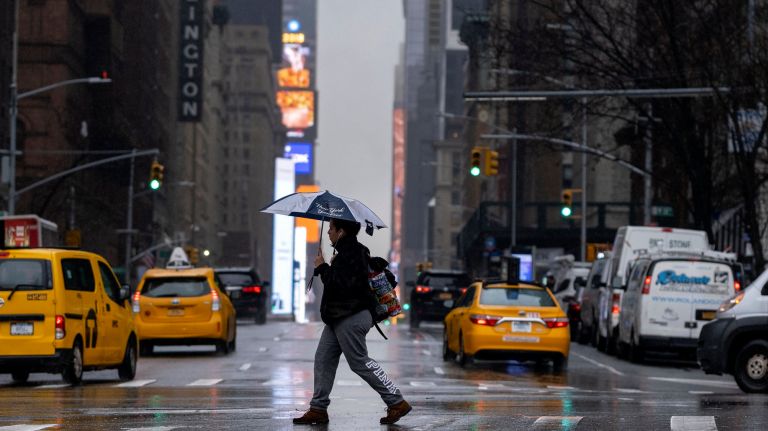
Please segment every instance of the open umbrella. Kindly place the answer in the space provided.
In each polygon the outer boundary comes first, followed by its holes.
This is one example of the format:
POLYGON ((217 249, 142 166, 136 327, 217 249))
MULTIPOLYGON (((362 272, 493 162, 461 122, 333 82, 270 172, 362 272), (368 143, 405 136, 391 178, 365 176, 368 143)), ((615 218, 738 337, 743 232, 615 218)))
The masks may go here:
POLYGON ((263 208, 261 212, 298 217, 313 219, 324 221, 332 218, 358 222, 365 226, 365 232, 372 236, 374 228, 378 229, 387 227, 379 217, 369 208, 358 200, 334 194, 326 190, 322 192, 301 192, 288 195, 263 208))
MULTIPOLYGON (((297 217, 321 220, 321 229, 320 246, 317 253, 320 254, 322 247, 322 234, 324 221, 332 218, 358 222, 365 226, 365 230, 368 235, 373 235, 374 228, 379 229, 387 227, 379 217, 369 208, 358 200, 334 194, 326 190, 322 192, 299 192, 291 194, 277 200, 260 210, 262 212, 297 217)), ((309 280, 306 290, 310 291, 314 277, 309 280)))

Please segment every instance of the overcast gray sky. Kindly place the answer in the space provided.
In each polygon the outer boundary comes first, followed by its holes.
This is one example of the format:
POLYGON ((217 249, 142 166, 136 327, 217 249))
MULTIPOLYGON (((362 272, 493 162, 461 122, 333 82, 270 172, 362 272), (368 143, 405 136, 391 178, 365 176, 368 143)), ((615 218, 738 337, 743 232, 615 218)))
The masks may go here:
MULTIPOLYGON (((371 208, 387 225, 391 225, 392 140, 392 114, 394 91, 394 69, 398 61, 400 45, 404 38, 404 20, 401 0, 318 0, 317 80, 319 95, 319 118, 318 144, 316 148, 316 177, 321 188, 343 195, 359 199, 371 208)), ((386 258, 390 244, 390 230, 384 229, 374 233, 373 238, 361 231, 359 239, 371 249, 372 254, 386 258)), ((324 233, 324 245, 327 238, 324 233)))

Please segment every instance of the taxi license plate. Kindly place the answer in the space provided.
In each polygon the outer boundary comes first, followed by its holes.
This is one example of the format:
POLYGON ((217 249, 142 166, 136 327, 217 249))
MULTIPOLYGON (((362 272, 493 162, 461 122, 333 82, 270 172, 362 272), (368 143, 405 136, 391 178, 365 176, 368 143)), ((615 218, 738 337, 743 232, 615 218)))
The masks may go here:
POLYGON ((33 335, 34 329, 34 324, 31 322, 13 322, 10 327, 10 331, 11 335, 22 335, 20 336, 29 335, 33 335))
POLYGON ((506 335, 502 338, 504 342, 530 343, 539 343, 541 338, 533 336, 520 336, 506 335))
POLYGON ((452 294, 449 292, 443 292, 438 295, 438 299, 443 300, 447 300, 452 299, 452 294))
POLYGON ((184 309, 178 308, 172 308, 168 310, 168 316, 183 316, 184 314, 184 309))
POLYGON ((530 333, 531 331, 531 323, 529 322, 521 322, 513 321, 512 324, 512 331, 515 332, 525 332, 530 333))

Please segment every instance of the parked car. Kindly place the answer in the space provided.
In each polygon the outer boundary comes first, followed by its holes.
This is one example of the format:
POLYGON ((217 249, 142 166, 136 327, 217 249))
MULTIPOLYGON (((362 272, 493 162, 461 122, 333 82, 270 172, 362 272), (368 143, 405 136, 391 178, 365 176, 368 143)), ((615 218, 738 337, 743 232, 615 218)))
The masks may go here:
POLYGON ((578 334, 577 341, 582 344, 590 342, 595 346, 597 345, 597 335, 599 312, 599 306, 602 295, 610 295, 609 289, 607 289, 604 277, 607 276, 606 268, 609 260, 610 253, 607 253, 605 258, 595 260, 586 279, 585 286, 580 292, 580 305, 578 325, 578 334))
POLYGON ((249 317, 254 319, 257 324, 262 324, 266 323, 270 304, 269 282, 260 280, 261 279, 253 267, 227 267, 223 268, 216 268, 215 272, 220 284, 229 296, 235 308, 237 317, 240 318, 249 317))
POLYGON ((596 343, 599 350, 611 353, 615 351, 622 295, 625 290, 630 262, 644 255, 662 252, 695 252, 706 251, 710 249, 706 232, 694 230, 662 227, 630 226, 623 226, 618 229, 614 242, 611 255, 603 279, 609 292, 600 296, 596 343))
POLYGON ((694 356, 702 323, 713 320, 720 304, 732 296, 741 288, 741 265, 735 261, 735 254, 708 252, 702 254, 674 253, 640 258, 634 262, 621 305, 618 346, 620 356, 629 356, 632 361, 641 361, 646 350, 694 356), (719 260, 716 254, 726 258, 719 260))
POLYGON ((451 309, 455 301, 467 289, 471 282, 470 278, 465 272, 449 270, 431 269, 420 273, 415 283, 411 282, 406 284, 411 288, 409 322, 411 328, 418 328, 422 321, 442 321, 451 309))
POLYGON ((562 309, 558 306, 552 293, 546 287, 521 282, 513 284, 505 282, 474 282, 459 299, 444 320, 443 359, 448 361, 453 357, 462 367, 473 359, 502 360, 519 360, 552 361, 554 368, 560 370, 566 366, 570 347, 569 321, 562 309))
POLYGON ((83 371, 116 368, 121 380, 132 380, 136 372, 138 342, 134 321, 130 308, 128 286, 121 287, 108 262, 98 254, 82 251, 40 248, 0 250, 0 373, 10 373, 15 382, 26 382, 32 372, 61 373, 64 381, 75 385, 82 380, 83 371))
POLYGON ((140 345, 140 354, 145 355, 152 354, 155 345, 215 345, 217 351, 225 354, 234 351, 236 347, 236 323, 234 307, 229 298, 216 283, 213 268, 192 268, 178 267, 174 269, 150 269, 144 275, 133 298, 133 306, 140 345))
POLYGON ((759 392, 768 393, 768 269, 745 289, 722 304, 719 308, 715 319, 702 327, 698 340, 697 357, 703 371, 708 374, 731 374, 740 388, 746 392, 759 392))
POLYGON ((591 263, 585 262, 575 262, 572 260, 555 272, 555 285, 553 293, 558 303, 568 316, 570 321, 569 327, 571 332, 571 337, 574 341, 578 335, 581 305, 579 298, 582 289, 590 272, 591 263))

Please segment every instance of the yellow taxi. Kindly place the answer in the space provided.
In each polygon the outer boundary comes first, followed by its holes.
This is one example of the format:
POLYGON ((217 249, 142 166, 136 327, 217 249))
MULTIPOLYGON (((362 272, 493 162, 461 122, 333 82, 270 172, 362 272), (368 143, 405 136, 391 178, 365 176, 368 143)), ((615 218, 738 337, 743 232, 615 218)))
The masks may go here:
POLYGON ((134 322, 130 307, 128 287, 121 287, 108 262, 101 256, 90 252, 49 248, 33 249, 0 249, 0 373, 10 373, 15 382, 26 382, 31 372, 61 373, 66 382, 76 384, 82 380, 84 370, 116 368, 120 379, 131 380, 135 377, 138 345, 134 322))
POLYGON ((133 310, 135 314, 141 355, 152 354, 155 345, 199 345, 210 344, 215 345, 217 352, 226 354, 236 349, 236 319, 235 310, 229 298, 218 285, 212 268, 200 268, 184 267, 180 269, 150 269, 143 276, 133 298, 133 310))
POLYGON ((444 361, 454 357, 462 367, 472 359, 489 360, 535 360, 539 362, 551 360, 555 369, 563 369, 567 364, 570 343, 569 320, 549 290, 541 286, 520 282, 474 282, 457 301, 444 320, 443 353, 444 361))

